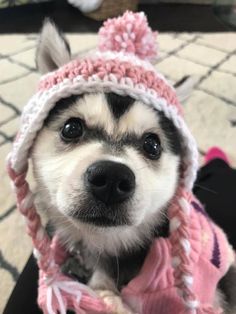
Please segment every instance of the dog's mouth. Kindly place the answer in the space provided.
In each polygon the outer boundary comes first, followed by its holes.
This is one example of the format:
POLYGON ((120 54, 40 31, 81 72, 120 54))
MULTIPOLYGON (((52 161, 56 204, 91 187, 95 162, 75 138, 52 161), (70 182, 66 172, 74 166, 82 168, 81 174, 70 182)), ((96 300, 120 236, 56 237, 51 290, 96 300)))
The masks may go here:
POLYGON ((101 216, 87 216, 89 215, 83 216, 78 216, 77 214, 76 219, 78 219, 82 222, 89 224, 90 224, 101 227, 112 227, 122 225, 121 221, 118 220, 120 219, 112 219, 108 217, 103 215, 101 216))
POLYGON ((70 210, 69 216, 75 220, 88 224, 100 227, 112 227, 126 225, 130 225, 131 223, 127 211, 127 207, 123 205, 124 206, 106 206, 102 203, 94 202, 91 199, 86 202, 83 202, 79 207, 75 206, 71 212, 70 210))

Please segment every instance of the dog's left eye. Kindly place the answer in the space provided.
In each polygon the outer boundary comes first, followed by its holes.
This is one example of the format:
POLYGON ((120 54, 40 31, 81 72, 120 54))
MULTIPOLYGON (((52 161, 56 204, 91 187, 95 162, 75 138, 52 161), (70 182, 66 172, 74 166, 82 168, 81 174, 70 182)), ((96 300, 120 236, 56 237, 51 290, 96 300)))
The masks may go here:
POLYGON ((148 133, 144 135, 143 142, 143 149, 148 158, 153 159, 157 159, 160 157, 162 149, 161 145, 160 140, 157 134, 152 133, 148 133))
POLYGON ((82 136, 83 132, 83 123, 81 119, 77 118, 72 118, 68 120, 67 120, 62 129, 60 135, 62 139, 63 140, 67 142, 73 141, 78 139, 82 136))

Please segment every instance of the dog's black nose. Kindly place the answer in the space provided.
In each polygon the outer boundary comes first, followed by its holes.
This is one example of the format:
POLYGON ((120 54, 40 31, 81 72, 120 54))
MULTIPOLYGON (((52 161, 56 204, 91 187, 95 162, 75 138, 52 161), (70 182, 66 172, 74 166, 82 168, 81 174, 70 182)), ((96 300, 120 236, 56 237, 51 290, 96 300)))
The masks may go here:
POLYGON ((131 169, 125 165, 120 163, 109 161, 100 161, 91 165, 87 170, 85 174, 86 185, 91 192, 96 198, 105 203, 111 205, 111 204, 120 203, 126 200, 133 194, 135 187, 135 176, 131 169))

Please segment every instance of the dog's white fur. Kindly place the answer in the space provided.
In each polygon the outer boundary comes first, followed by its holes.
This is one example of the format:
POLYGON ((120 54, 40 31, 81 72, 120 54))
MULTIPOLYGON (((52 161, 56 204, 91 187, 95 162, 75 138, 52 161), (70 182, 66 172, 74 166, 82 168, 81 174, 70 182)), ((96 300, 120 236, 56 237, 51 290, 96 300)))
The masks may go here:
POLYGON ((117 123, 112 116, 102 94, 86 95, 75 104, 72 108, 60 115, 56 121, 52 122, 50 129, 43 128, 35 143, 32 155, 37 180, 41 190, 47 194, 48 209, 52 220, 56 223, 58 231, 69 245, 75 243, 82 234, 89 246, 96 248, 100 251, 116 254, 123 248, 127 249, 143 240, 148 236, 151 225, 157 224, 161 218, 158 214, 167 204, 174 194, 178 178, 179 157, 170 152, 164 134, 159 125, 156 112, 140 102, 136 103, 117 123), (87 225, 71 218, 68 214, 75 207, 75 203, 86 194, 83 180, 84 174, 88 167, 98 160, 111 160, 125 164, 134 172, 136 179, 136 189, 132 200, 129 205, 129 211, 132 222, 132 226, 125 226, 104 228, 87 225), (86 123, 88 128, 96 126, 103 127, 112 138, 119 139, 128 133, 133 132, 138 135, 151 131, 159 134, 163 147, 163 153, 160 160, 151 162, 145 159, 132 147, 126 147, 123 154, 116 155, 111 148, 110 152, 105 149, 102 142, 95 141, 81 145, 76 145, 73 149, 68 151, 64 148, 64 144, 58 144, 59 139, 58 130, 71 116, 82 118, 86 123))

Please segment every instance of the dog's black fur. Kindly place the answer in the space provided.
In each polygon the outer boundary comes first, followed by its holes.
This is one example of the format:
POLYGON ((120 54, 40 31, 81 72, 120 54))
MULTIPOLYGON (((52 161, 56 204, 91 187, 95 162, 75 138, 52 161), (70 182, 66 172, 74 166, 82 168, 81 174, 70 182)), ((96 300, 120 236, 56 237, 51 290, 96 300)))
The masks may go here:
POLYGON ((132 97, 128 96, 121 96, 114 93, 106 93, 106 98, 111 111, 116 119, 119 119, 123 114, 127 112, 135 101, 132 97))
MULTIPOLYGON (((218 285, 218 287, 223 294, 224 298, 225 298, 226 306, 229 310, 234 309, 235 312, 232 313, 236 313, 236 268, 235 266, 231 266, 226 274, 220 281, 218 285)), ((228 312, 231 313, 233 312, 228 312)))
POLYGON ((46 126, 47 126, 59 115, 64 111, 71 107, 72 105, 76 103, 76 101, 82 96, 75 95, 70 96, 65 98, 61 98, 50 111, 44 123, 45 125, 46 126))

